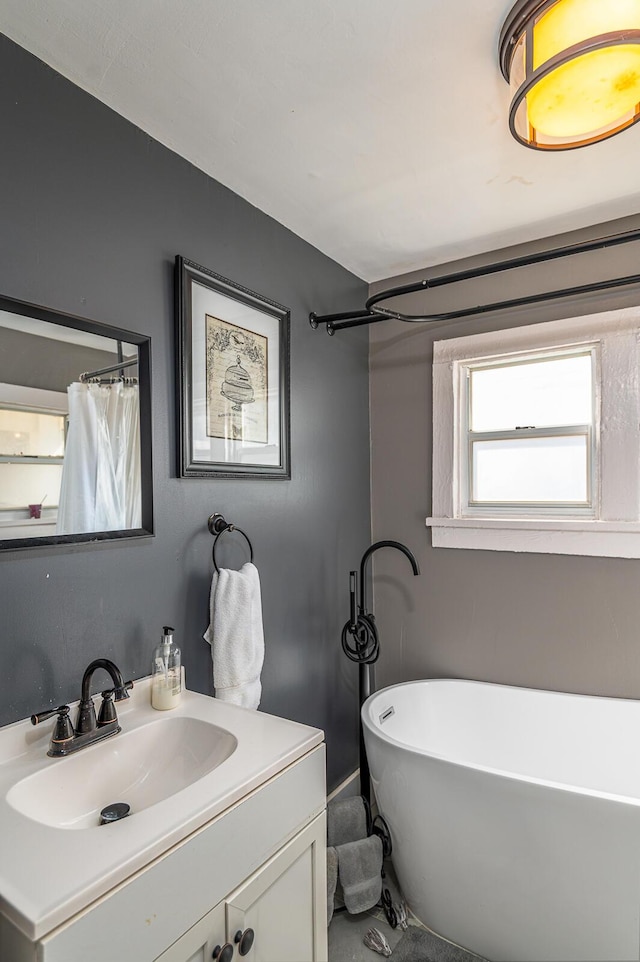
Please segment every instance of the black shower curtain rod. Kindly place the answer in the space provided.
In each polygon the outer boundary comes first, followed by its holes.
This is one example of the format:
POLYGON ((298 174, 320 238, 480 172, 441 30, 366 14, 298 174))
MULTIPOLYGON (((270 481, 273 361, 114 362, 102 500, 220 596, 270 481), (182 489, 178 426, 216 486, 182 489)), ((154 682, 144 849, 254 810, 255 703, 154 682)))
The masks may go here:
POLYGON ((562 298, 640 283, 640 274, 631 275, 560 289, 448 312, 432 314, 408 314, 378 307, 379 303, 399 296, 435 288, 595 250, 618 246, 640 239, 640 228, 629 231, 610 235, 588 241, 521 256, 479 267, 425 279, 379 292, 369 297, 363 310, 322 315, 311 312, 309 318, 310 326, 314 329, 325 323, 327 332, 331 336, 337 331, 391 319, 417 323, 437 323, 562 298))
POLYGON ((139 362, 137 356, 129 359, 124 359, 115 364, 90 372, 83 372, 80 376, 80 381, 82 382, 119 370, 136 365, 139 362))

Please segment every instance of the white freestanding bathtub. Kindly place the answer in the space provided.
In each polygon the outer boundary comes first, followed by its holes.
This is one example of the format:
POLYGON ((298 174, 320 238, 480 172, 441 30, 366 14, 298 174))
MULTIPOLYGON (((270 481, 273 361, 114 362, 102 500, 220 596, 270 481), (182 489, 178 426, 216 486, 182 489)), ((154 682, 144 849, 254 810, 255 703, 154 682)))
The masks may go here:
POLYGON ((640 701, 564 694, 460 680, 430 680, 407 683, 377 692, 363 705, 364 736, 378 808, 390 826, 394 865, 407 901, 417 917, 436 932, 495 962, 602 962, 640 959, 640 701))

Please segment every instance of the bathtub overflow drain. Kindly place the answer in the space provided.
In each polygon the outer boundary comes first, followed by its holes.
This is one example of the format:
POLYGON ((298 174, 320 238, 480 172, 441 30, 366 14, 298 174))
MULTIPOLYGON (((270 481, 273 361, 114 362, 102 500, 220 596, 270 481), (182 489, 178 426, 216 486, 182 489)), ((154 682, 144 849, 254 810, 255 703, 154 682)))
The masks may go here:
POLYGON ((107 805, 100 813, 100 824, 106 824, 117 821, 128 816, 130 813, 130 806, 126 803, 120 802, 107 805))

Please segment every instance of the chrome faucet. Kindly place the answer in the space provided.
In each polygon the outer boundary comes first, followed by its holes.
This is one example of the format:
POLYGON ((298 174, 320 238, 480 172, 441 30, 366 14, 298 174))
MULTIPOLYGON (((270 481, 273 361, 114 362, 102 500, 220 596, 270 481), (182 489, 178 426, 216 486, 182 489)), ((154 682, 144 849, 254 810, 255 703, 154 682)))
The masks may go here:
POLYGON ((133 681, 124 682, 119 668, 110 660, 101 658, 91 662, 83 674, 82 689, 75 729, 69 717, 70 710, 68 705, 64 705, 32 715, 31 722, 34 726, 54 715, 58 715, 47 755, 54 757, 65 756, 121 731, 114 703, 129 697, 128 691, 133 687, 133 681), (93 674, 98 669, 105 669, 111 677, 113 688, 102 691, 102 701, 97 721, 93 699, 90 694, 90 687, 93 674))

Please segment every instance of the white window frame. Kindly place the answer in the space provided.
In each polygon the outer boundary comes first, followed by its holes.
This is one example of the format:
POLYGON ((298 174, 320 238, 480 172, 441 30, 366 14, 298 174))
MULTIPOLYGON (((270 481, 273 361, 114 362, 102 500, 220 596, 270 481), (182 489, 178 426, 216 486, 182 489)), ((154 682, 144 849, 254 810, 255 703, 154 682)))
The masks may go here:
POLYGON ((518 551, 618 557, 640 557, 640 308, 632 308, 435 342, 433 369, 433 482, 432 515, 426 522, 432 529, 433 547, 518 551), (461 444, 466 445, 466 395, 464 366, 475 362, 505 360, 511 356, 593 346, 596 359, 596 431, 600 425, 593 479, 595 487, 592 513, 556 510, 532 511, 509 508, 495 512, 466 506, 466 482, 461 444))
POLYGON ((599 513, 599 462, 600 372, 599 343, 588 342, 568 347, 513 353, 504 356, 456 361, 460 407, 455 421, 459 424, 457 454, 460 474, 458 517, 501 517, 505 516, 550 517, 597 517, 599 513), (471 501, 472 478, 472 459, 471 446, 474 440, 508 437, 516 437, 520 427, 513 430, 479 432, 474 439, 470 430, 469 421, 471 395, 470 378, 472 371, 511 365, 519 365, 554 358, 571 357, 590 354, 592 363, 592 401, 591 422, 587 425, 571 425, 526 429, 526 437, 556 437, 572 435, 584 435, 587 439, 589 469, 587 479, 589 505, 502 503, 491 505, 471 501))

